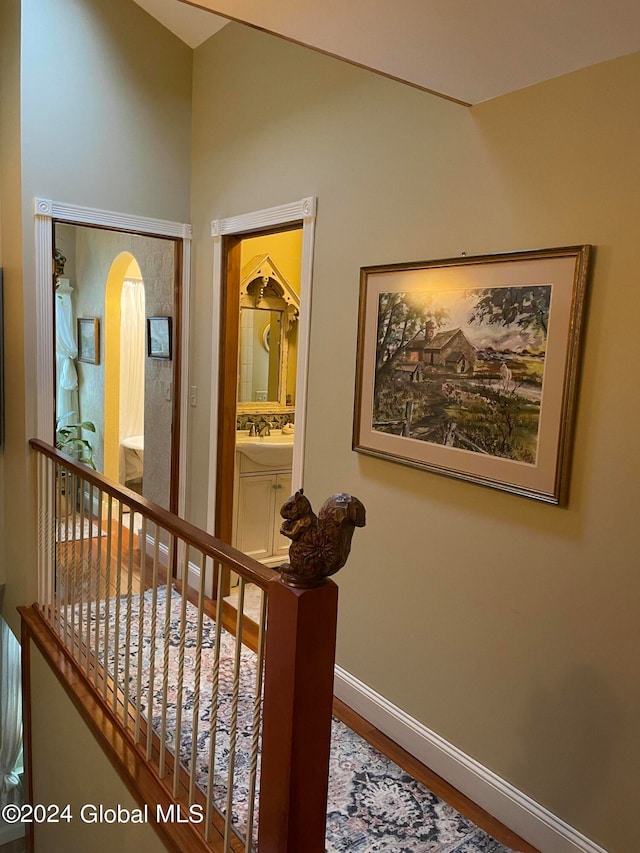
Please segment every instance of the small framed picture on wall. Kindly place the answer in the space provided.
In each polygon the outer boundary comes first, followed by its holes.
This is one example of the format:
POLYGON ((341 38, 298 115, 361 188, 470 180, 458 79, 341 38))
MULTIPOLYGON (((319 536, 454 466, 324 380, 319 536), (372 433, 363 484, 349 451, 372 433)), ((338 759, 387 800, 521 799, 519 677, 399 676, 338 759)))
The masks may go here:
POLYGON ((147 317, 147 353, 149 358, 171 360, 172 356, 172 318, 167 316, 147 317))
POLYGON ((100 365, 100 326, 98 318, 77 318, 78 361, 89 364, 100 365))

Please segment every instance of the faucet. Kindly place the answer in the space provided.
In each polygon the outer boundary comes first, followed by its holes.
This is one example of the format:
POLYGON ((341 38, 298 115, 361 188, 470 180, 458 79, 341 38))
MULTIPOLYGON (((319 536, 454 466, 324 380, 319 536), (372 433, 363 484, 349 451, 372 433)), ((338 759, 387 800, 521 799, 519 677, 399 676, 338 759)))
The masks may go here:
POLYGON ((247 421, 247 426, 249 429, 248 435, 249 437, 253 437, 257 435, 257 432, 255 423, 251 421, 247 421))
POLYGON ((259 437, 265 437, 270 435, 270 431, 271 425, 269 422, 265 421, 263 425, 260 428, 258 432, 259 437))

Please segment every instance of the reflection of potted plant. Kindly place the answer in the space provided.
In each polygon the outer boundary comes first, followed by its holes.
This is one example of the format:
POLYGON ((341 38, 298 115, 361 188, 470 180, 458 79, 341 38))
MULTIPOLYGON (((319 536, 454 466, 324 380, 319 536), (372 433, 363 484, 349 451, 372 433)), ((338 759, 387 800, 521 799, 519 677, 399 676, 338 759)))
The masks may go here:
MULTIPOLYGON (((97 470, 93 458, 93 449, 90 443, 81 437, 81 430, 86 430, 95 433, 96 429, 92 422, 86 421, 70 424, 62 424, 63 421, 76 412, 69 412, 56 419, 56 436, 55 443, 57 448, 79 462, 97 470)), ((60 489, 60 504, 58 508, 58 516, 65 519, 70 513, 73 503, 69 501, 68 486, 68 479, 71 473, 62 467, 60 474, 61 478, 60 489)))
POLYGON ((81 437, 81 430, 96 432, 95 425, 90 421, 62 425, 61 422, 75 412, 70 412, 59 417, 56 422, 56 447, 79 462, 97 470, 93 458, 93 448, 87 440, 81 437))

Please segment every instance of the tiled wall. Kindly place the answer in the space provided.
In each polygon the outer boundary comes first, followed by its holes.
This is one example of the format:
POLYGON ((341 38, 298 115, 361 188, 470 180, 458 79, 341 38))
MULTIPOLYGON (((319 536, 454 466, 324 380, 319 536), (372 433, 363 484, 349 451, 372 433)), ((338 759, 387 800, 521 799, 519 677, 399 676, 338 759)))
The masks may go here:
POLYGON ((260 413, 253 413, 239 414, 237 417, 237 430, 244 430, 248 429, 247 423, 252 422, 258 426, 262 425, 265 421, 269 422, 274 429, 280 429, 288 423, 294 424, 295 418, 295 412, 275 412, 271 413, 267 412, 260 413))

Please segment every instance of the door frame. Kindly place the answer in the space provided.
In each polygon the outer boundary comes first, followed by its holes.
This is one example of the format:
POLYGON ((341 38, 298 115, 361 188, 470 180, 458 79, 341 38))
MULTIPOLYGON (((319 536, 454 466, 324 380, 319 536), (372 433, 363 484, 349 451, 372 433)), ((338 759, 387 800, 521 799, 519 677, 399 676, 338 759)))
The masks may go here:
MULTIPOLYGON (((211 402, 210 420, 211 434, 216 436, 216 442, 212 444, 209 461, 209 477, 207 519, 207 531, 219 536, 218 496, 220 492, 220 473, 228 474, 235 453, 235 442, 232 450, 226 433, 230 433, 229 424, 220 411, 221 393, 223 389, 221 355, 223 334, 229 321, 225 296, 228 263, 237 264, 234 252, 242 238, 272 231, 302 227, 302 245, 296 381, 295 432, 292 471, 292 491, 301 488, 303 480, 307 406, 307 395, 313 259, 317 197, 307 197, 295 202, 223 219, 216 219, 211 221, 211 235, 213 239, 213 282, 211 402)), ((231 529, 220 531, 230 538, 231 529)))
POLYGON ((53 261, 53 221, 174 240, 176 246, 175 259, 175 280, 181 296, 175 300, 176 323, 176 352, 180 359, 174 370, 172 456, 172 493, 170 497, 171 511, 183 517, 186 503, 186 483, 189 339, 190 268, 192 228, 190 224, 144 217, 124 213, 91 208, 35 197, 34 202, 36 258, 37 383, 37 437, 49 443, 54 444, 55 363, 54 358, 54 327, 52 285, 54 272, 53 261))

